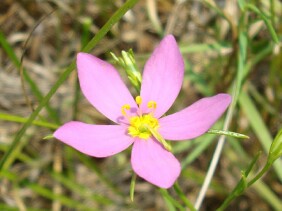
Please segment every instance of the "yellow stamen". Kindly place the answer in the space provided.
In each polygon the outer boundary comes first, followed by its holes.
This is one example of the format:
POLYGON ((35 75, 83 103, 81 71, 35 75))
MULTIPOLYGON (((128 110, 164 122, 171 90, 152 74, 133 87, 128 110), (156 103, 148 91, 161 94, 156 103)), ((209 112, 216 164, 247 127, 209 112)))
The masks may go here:
POLYGON ((134 116, 131 116, 127 115, 126 111, 130 110, 130 105, 126 104, 122 106, 121 111, 122 115, 124 116, 128 119, 129 123, 128 130, 128 134, 133 137, 137 137, 141 139, 147 140, 148 139, 152 136, 160 143, 161 143, 164 148, 169 151, 171 151, 171 147, 169 143, 164 139, 158 131, 159 125, 158 119, 154 117, 153 113, 157 107, 157 103, 154 101, 149 101, 147 105, 148 108, 151 109, 151 112, 146 114, 142 114, 140 108, 140 106, 142 102, 142 98, 138 95, 135 99, 139 112, 137 111, 138 115, 134 116))
POLYGON ((149 101, 147 105, 148 108, 155 110, 157 107, 157 103, 154 101, 149 101))
POLYGON ((121 112, 123 116, 127 116, 126 111, 126 110, 130 110, 130 108, 131 108, 129 104, 126 104, 122 106, 121 111, 121 112))
POLYGON ((128 128, 128 133, 133 137, 138 137, 142 139, 148 139, 150 136, 151 138, 152 133, 151 133, 149 128, 153 128, 155 130, 160 127, 157 119, 155 118, 150 114, 145 114, 147 115, 139 116, 135 116, 130 118, 130 125, 128 128))
POLYGON ((142 98, 139 96, 137 96, 135 100, 138 106, 140 106, 140 105, 142 102, 142 98))
POLYGON ((158 141, 163 145, 166 150, 170 151, 172 150, 171 145, 167 142, 165 140, 158 131, 154 129, 149 127, 148 129, 149 129, 152 134, 157 140, 158 141))

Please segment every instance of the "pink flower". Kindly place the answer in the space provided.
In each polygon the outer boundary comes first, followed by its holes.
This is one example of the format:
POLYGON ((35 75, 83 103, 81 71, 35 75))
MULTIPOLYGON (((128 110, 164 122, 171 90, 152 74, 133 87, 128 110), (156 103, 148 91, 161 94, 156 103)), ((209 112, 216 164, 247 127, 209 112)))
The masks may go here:
POLYGON ((184 74, 184 63, 176 42, 172 35, 169 35, 164 38, 148 60, 145 66, 142 79, 141 94, 134 99, 120 77, 117 71, 112 65, 89 54, 83 53, 79 53, 77 57, 77 66, 81 90, 90 103, 100 112, 118 125, 92 125, 76 121, 72 121, 65 124, 55 131, 54 136, 58 139, 85 154, 96 157, 107 157, 119 153, 133 144, 131 159, 131 164, 135 173, 152 184, 164 188, 168 188, 172 186, 178 177, 181 171, 181 167, 178 161, 170 151, 169 146, 165 141, 165 139, 176 141, 192 139, 201 135, 207 131, 225 111, 231 101, 230 95, 226 94, 219 94, 211 97, 203 98, 190 106, 176 113, 162 117, 169 109, 178 95, 181 88, 184 74))

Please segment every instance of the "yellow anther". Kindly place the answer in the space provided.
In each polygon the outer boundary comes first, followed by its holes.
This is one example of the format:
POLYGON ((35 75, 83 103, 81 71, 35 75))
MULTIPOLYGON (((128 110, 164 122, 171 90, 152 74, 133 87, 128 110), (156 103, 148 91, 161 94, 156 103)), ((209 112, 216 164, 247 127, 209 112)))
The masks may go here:
POLYGON ((132 136, 133 137, 138 137, 142 139, 148 139, 152 134, 150 131, 150 129, 158 130, 159 126, 158 120, 151 115, 149 114, 147 114, 143 116, 135 116, 130 118, 130 125, 128 128, 128 134, 132 136))
POLYGON ((149 101, 147 105, 148 108, 153 109, 153 110, 157 108, 157 103, 154 101, 149 101))
POLYGON ((122 115, 124 116, 128 115, 126 113, 126 110, 129 110, 131 108, 129 104, 126 104, 122 106, 121 111, 122 115))
POLYGON ((138 106, 142 103, 142 98, 139 96, 138 95, 135 99, 136 102, 138 106))

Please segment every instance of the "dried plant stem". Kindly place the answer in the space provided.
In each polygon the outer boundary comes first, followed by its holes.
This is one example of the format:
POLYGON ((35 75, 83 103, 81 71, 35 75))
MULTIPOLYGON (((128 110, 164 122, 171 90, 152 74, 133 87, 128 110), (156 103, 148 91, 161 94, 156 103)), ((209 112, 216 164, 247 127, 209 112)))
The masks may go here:
MULTIPOLYGON (((196 210, 199 210, 203 201, 208 188, 213 176, 219 160, 226 138, 226 136, 222 135, 221 135, 212 158, 212 160, 207 173, 203 184, 197 198, 194 206, 196 210)), ((234 99, 229 109, 224 123, 223 130, 228 130, 232 117, 236 102, 234 99)), ((236 93, 236 89, 235 87, 235 91, 236 93)))
MULTIPOLYGON (((62 147, 59 143, 55 143, 54 145, 54 149, 55 153, 53 160, 53 171, 58 174, 62 174, 62 166, 63 162, 62 155, 62 147)), ((57 182, 55 182, 53 188, 53 192, 58 195, 62 194, 63 192, 62 186, 57 182)), ((56 200, 54 200, 52 204, 52 211, 59 211, 62 209, 62 205, 60 201, 56 200)))

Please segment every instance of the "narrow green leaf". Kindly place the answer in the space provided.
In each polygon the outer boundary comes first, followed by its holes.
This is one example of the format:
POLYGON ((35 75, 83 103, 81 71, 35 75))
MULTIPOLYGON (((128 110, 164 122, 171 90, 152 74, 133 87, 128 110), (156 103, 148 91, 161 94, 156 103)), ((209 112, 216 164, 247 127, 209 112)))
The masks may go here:
POLYGON ((267 185, 260 180, 258 180, 253 186, 253 187, 256 191, 257 194, 261 196, 261 198, 268 202, 268 203, 273 209, 274 210, 280 211, 282 210, 282 206, 281 197, 275 195, 275 194, 272 190, 270 186, 267 185))
POLYGON ((98 191, 92 190, 89 188, 85 186, 78 184, 77 181, 71 179, 60 173, 61 174, 54 172, 50 172, 51 175, 53 179, 57 181, 65 187, 76 194, 81 196, 82 197, 90 200, 95 201, 101 204, 106 205, 113 204, 114 202, 110 199, 100 194, 98 194, 98 191))
POLYGON ((185 209, 180 203, 171 196, 170 195, 167 191, 166 189, 159 189, 160 192, 165 200, 168 200, 171 204, 177 208, 177 210, 184 211, 185 209))
POLYGON ((242 12, 245 8, 246 3, 245 0, 238 0, 238 4, 240 8, 241 11, 242 9, 242 12))
POLYGON ((248 176, 251 171, 258 160, 262 152, 260 151, 259 151, 254 158, 250 164, 245 172, 245 175, 248 176))
MULTIPOLYGON (((23 123, 27 122, 28 118, 26 118, 14 115, 4 113, 0 113, 0 119, 12 122, 23 123)), ((55 124, 43 121, 39 121, 35 120, 31 123, 34 125, 48 128, 53 129, 57 129, 59 126, 55 124)))
MULTIPOLYGON (((105 176, 101 171, 101 170, 96 164, 91 157, 84 156, 84 155, 79 152, 72 149, 71 149, 76 156, 78 156, 78 157, 82 163, 94 172, 98 176, 99 180, 103 182, 110 190, 114 192, 117 196, 126 197, 110 180, 106 177, 105 176)), ((68 148, 70 148, 69 146, 68 148)))
POLYGON ((270 19, 260 10, 254 5, 252 4, 247 4, 247 6, 246 7, 254 12, 261 17, 261 20, 262 18, 269 31, 273 40, 275 43, 279 43, 279 39, 277 35, 273 26, 272 25, 271 19, 270 19))
POLYGON ((26 187, 30 189, 40 195, 52 200, 56 200, 58 201, 62 204, 70 208, 74 208, 80 210, 92 210, 94 209, 87 206, 82 202, 69 198, 66 196, 59 194, 52 193, 54 192, 48 188, 43 187, 38 184, 34 183, 31 183, 26 185, 26 187))

